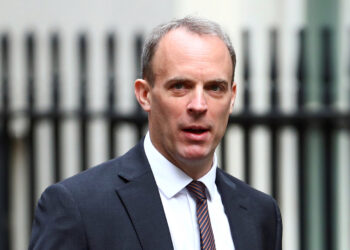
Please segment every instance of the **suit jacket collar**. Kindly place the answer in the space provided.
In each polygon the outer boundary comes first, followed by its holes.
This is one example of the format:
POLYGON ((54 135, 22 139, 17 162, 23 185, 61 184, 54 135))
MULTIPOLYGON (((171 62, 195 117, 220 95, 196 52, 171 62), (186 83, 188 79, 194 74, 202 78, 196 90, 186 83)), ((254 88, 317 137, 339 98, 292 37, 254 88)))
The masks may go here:
POLYGON ((170 233, 157 186, 145 154, 143 147, 143 140, 120 159, 120 164, 118 168, 118 175, 123 181, 122 183, 118 182, 116 189, 117 194, 121 200, 128 214, 136 232, 141 245, 143 249, 173 249, 170 233))
POLYGON ((222 200, 229 223, 232 237, 236 250, 255 249, 259 249, 259 246, 257 244, 256 226, 254 226, 254 221, 249 208, 249 197, 245 196, 239 192, 238 186, 234 182, 232 178, 225 174, 222 170, 218 169, 217 171, 216 184, 222 199, 222 200))
MULTIPOLYGON (((141 245, 143 249, 173 249, 170 233, 157 186, 146 156, 144 152, 143 143, 143 140, 120 159, 118 170, 118 176, 123 180, 116 185, 116 192, 123 204, 133 224, 141 245)), ((241 193, 232 178, 225 174, 222 170, 218 169, 216 177, 216 184, 221 196, 225 211, 228 218, 232 236, 236 250, 255 249, 259 249, 257 242, 257 235, 255 229, 253 217, 249 208, 249 198, 241 193)))

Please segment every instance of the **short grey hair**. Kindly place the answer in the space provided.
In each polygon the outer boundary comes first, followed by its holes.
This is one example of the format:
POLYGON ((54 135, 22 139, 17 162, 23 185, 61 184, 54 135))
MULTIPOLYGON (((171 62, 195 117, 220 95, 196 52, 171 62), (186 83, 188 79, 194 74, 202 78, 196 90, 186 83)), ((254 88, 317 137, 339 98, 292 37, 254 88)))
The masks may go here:
POLYGON ((234 76, 236 61, 236 57, 235 52, 229 37, 223 30, 220 25, 210 20, 202 18, 189 16, 183 18, 171 20, 172 21, 160 25, 154 28, 147 38, 144 44, 142 53, 141 58, 142 78, 146 80, 153 86, 155 78, 152 66, 152 60, 159 43, 162 38, 168 33, 173 30, 180 28, 184 28, 193 33, 200 35, 212 35, 217 37, 221 39, 225 44, 230 54, 233 70, 232 77, 232 81, 234 80, 234 76))

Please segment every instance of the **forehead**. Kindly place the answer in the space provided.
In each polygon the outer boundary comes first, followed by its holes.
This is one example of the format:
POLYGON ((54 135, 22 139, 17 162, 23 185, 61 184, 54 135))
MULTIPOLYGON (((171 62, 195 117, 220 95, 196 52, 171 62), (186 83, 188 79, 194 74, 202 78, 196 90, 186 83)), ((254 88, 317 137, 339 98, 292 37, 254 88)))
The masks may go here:
POLYGON ((225 43, 218 37, 214 35, 201 35, 191 32, 184 28, 178 28, 167 33, 160 41, 157 47, 152 61, 153 71, 156 75, 160 73, 174 68, 185 67, 193 67, 200 68, 202 67, 209 71, 213 67, 217 70, 221 69, 228 70, 230 75, 232 72, 232 63, 229 51, 225 43))

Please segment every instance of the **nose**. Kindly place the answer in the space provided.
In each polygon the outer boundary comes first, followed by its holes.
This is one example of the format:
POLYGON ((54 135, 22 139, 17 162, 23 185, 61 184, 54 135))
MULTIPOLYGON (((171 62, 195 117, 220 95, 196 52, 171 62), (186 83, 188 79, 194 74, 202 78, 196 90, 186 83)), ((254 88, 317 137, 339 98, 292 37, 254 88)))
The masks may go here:
POLYGON ((208 107, 207 102, 204 91, 202 88, 196 88, 195 90, 194 88, 192 95, 190 95, 190 99, 188 104, 187 107, 187 111, 191 114, 195 115, 199 115, 204 113, 206 112, 208 107))

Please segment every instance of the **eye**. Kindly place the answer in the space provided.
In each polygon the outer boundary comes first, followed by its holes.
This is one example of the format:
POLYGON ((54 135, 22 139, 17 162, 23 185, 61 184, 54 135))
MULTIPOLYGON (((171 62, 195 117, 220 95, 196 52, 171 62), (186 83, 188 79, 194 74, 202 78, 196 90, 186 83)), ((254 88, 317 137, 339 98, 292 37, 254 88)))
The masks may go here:
POLYGON ((184 88, 184 84, 182 83, 175 83, 173 86, 173 88, 179 90, 179 89, 183 89, 184 88))
POLYGON ((211 85, 210 87, 210 91, 211 90, 216 92, 221 90, 222 89, 221 86, 220 86, 216 84, 215 85, 211 85))
POLYGON ((168 89, 174 96, 182 96, 186 94, 189 87, 189 86, 186 82, 180 81, 178 81, 171 84, 168 89))
POLYGON ((225 91, 225 87, 224 84, 216 83, 212 83, 214 84, 210 84, 208 87, 208 90, 215 92, 223 92, 225 91))

